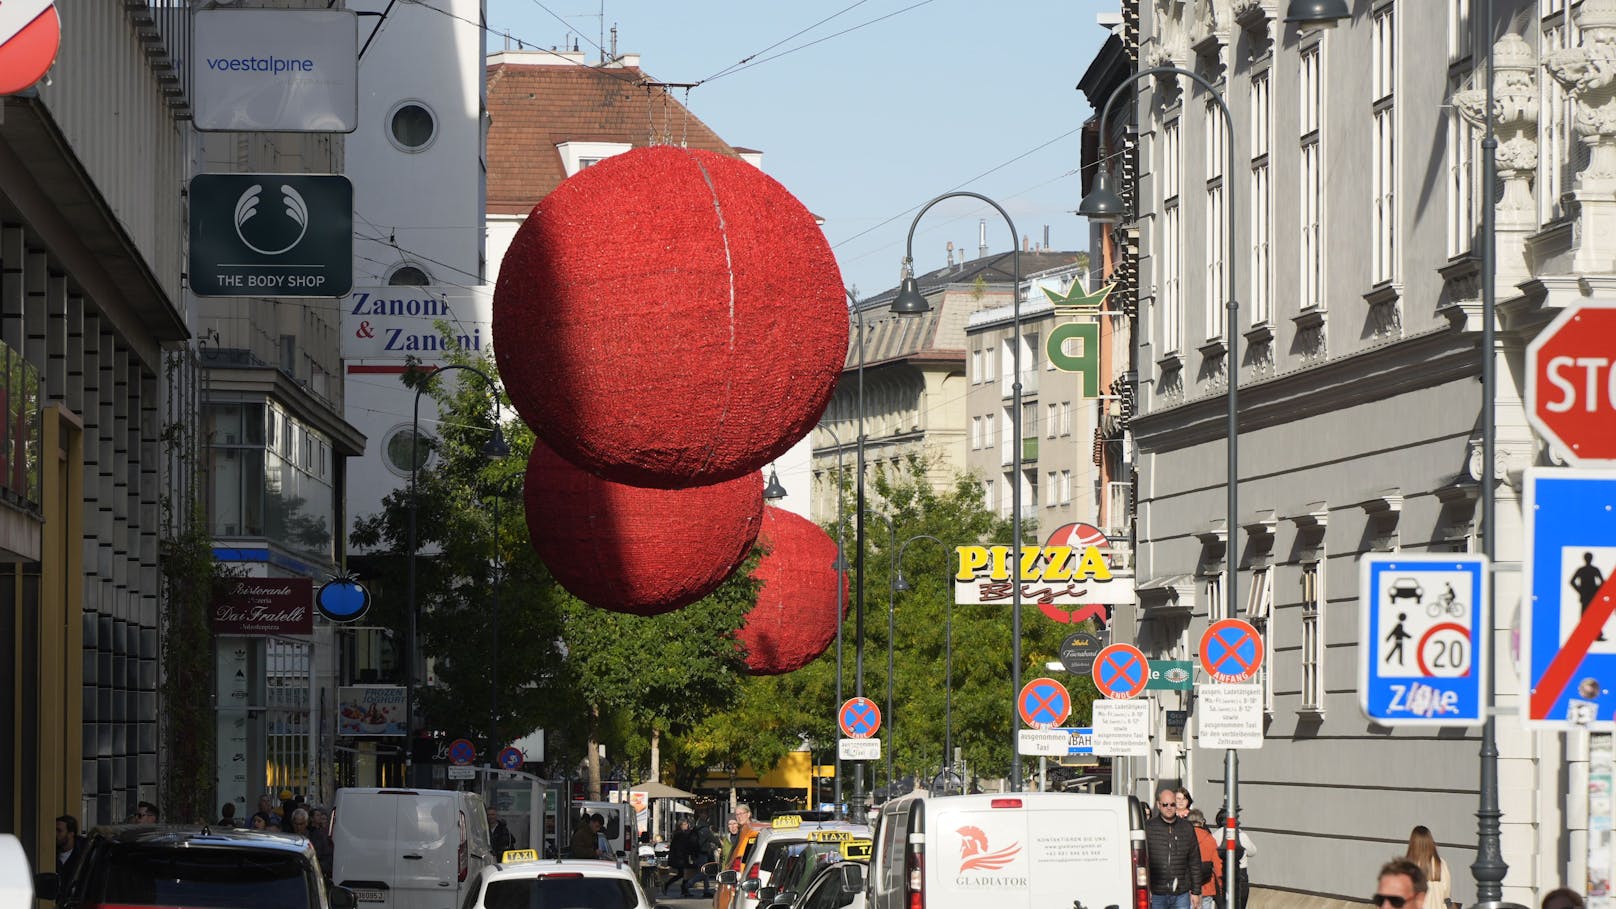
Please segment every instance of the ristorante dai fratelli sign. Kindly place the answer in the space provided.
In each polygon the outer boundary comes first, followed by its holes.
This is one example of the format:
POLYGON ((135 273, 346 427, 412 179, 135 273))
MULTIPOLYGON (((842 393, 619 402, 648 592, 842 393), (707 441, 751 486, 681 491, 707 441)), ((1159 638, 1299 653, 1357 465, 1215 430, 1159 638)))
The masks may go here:
POLYGON ((260 636, 275 635, 310 635, 313 630, 313 593, 312 580, 307 578, 230 578, 218 583, 212 605, 211 622, 215 634, 260 636))

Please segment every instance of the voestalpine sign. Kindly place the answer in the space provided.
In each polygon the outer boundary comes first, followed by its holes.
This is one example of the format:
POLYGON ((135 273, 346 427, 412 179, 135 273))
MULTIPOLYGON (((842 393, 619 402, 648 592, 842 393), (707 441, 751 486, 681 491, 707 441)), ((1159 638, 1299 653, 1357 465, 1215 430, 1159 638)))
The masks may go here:
POLYGON ((342 332, 341 355, 346 360, 404 360, 410 356, 429 363, 444 359, 451 351, 462 350, 478 355, 487 349, 491 337, 492 286, 464 287, 412 286, 375 286, 354 288, 343 303, 341 317, 342 332))
POLYGON ((348 10, 213 9, 196 11, 194 18, 193 92, 196 129, 208 131, 353 132, 357 125, 357 15, 348 10))
POLYGON ((275 635, 308 635, 313 633, 313 593, 312 580, 307 578, 231 578, 220 581, 212 604, 211 623, 215 634, 260 636, 275 635))
POLYGON ((353 191, 349 178, 336 174, 200 174, 191 179, 189 196, 190 236, 188 281, 195 294, 207 296, 288 297, 341 297, 352 287, 353 239, 353 191))

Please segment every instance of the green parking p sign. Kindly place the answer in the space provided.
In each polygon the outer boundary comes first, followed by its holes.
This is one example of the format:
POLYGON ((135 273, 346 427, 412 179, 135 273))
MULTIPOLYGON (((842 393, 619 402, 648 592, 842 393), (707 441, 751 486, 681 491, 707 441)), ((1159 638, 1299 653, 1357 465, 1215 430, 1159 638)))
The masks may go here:
POLYGON ((350 179, 340 175, 284 174, 201 174, 191 179, 189 198, 189 283, 194 292, 202 296, 334 297, 346 295, 352 287, 353 194, 350 179))

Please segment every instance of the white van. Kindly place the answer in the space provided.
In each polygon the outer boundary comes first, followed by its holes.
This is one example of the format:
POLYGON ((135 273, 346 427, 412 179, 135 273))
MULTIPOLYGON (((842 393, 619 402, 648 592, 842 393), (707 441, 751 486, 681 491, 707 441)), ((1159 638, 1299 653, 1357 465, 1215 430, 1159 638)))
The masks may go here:
POLYGON ((1048 792, 919 797, 890 801, 880 812, 865 894, 869 909, 975 909, 990 902, 997 909, 1080 905, 1089 909, 1145 909, 1148 905, 1148 867, 1145 861, 1144 809, 1132 796, 1048 792))
POLYGON ((332 881, 353 890, 362 909, 458 909, 463 903, 466 889, 479 870, 493 861, 484 803, 476 793, 446 790, 391 788, 347 788, 337 790, 331 821, 333 848, 332 881))

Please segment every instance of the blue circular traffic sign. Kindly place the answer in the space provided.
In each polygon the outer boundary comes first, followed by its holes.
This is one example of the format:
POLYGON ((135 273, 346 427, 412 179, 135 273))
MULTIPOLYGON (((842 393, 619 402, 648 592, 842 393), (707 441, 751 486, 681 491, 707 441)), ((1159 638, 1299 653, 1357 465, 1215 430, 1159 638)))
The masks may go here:
POLYGON ((519 770, 526 759, 522 751, 512 746, 508 746, 500 751, 497 758, 498 765, 506 770, 519 770))
POLYGON ((1110 699, 1127 699, 1135 697, 1145 689, 1149 678, 1148 661, 1142 651, 1128 643, 1116 643, 1103 648, 1095 658, 1093 669, 1093 678, 1100 693, 1110 699))
POLYGON ((1071 699, 1063 685, 1054 679, 1042 677, 1032 680, 1024 685, 1017 699, 1018 712, 1023 722, 1032 727, 1042 729, 1057 727, 1069 717, 1071 710, 1071 699))
POLYGON ((1229 618, 1212 623, 1200 639, 1199 654, 1202 667, 1215 681, 1223 683, 1238 683, 1248 681, 1256 675, 1262 666, 1264 655, 1264 644, 1260 635, 1250 623, 1240 619, 1229 618))
POLYGON ((851 738, 870 738, 879 729, 881 722, 881 713, 879 707, 870 699, 863 697, 856 697, 848 700, 842 705, 838 715, 838 723, 843 734, 851 738))
POLYGON ((473 763, 476 757, 476 749, 472 742, 466 739, 462 738, 454 741, 449 745, 448 756, 451 763, 458 766, 467 766, 473 763))

